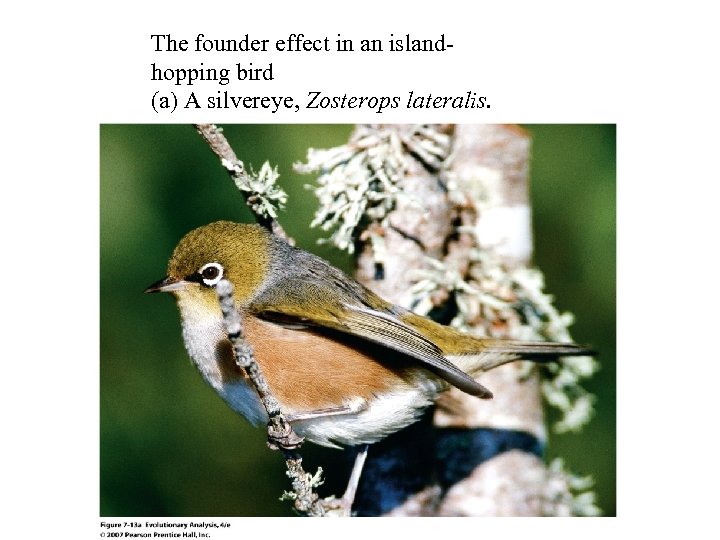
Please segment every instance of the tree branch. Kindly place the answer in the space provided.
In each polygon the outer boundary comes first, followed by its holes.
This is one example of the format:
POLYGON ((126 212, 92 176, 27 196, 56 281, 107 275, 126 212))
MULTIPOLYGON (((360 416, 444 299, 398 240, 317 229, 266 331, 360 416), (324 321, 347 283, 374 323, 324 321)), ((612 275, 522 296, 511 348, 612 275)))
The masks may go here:
MULTIPOLYGON (((528 374, 526 366, 515 362, 483 374, 483 383, 493 390, 495 398, 484 403, 453 389, 441 396, 435 418, 436 426, 455 429, 455 431, 440 430, 441 444, 449 440, 451 449, 457 448, 457 429, 463 429, 462 436, 478 445, 476 453, 503 440, 502 447, 515 448, 511 452, 487 453, 488 459, 480 461, 461 474, 446 474, 445 494, 438 509, 438 515, 486 515, 503 516, 542 515, 542 494, 546 480, 545 467, 540 457, 546 437, 537 371, 528 374), (498 478, 499 482, 488 482, 487 478, 498 478), (534 442, 525 442, 523 433, 534 442)), ((532 244, 528 190, 530 138, 523 130, 509 126, 478 126, 464 125, 456 127, 450 173, 456 181, 456 187, 467 196, 458 208, 460 230, 465 231, 449 250, 446 264, 456 267, 459 260, 465 269, 463 281, 480 282, 472 274, 480 270, 472 262, 474 249, 498 261, 503 272, 529 264, 532 244)), ((469 329, 497 337, 528 339, 518 333, 521 322, 512 309, 490 308, 479 304, 465 316, 469 329)), ((501 292, 486 288, 489 296, 501 292)), ((464 457, 451 455, 453 450, 447 450, 452 460, 464 457)))
POLYGON ((258 223, 285 240, 292 244, 292 240, 288 237, 277 220, 277 207, 281 207, 285 203, 287 196, 275 183, 277 172, 271 169, 267 163, 262 167, 260 173, 247 172, 243 163, 237 156, 219 127, 213 124, 195 124, 194 127, 210 147, 242 193, 246 203, 258 223))
POLYGON ((295 450, 301 445, 303 439, 294 432, 282 413, 279 402, 275 399, 259 366, 255 360, 252 348, 243 338, 243 329, 239 313, 235 308, 232 283, 226 279, 221 279, 217 285, 216 290, 220 304, 228 337, 233 346, 237 365, 243 369, 253 384, 268 415, 269 421, 268 432, 269 444, 272 449, 295 450))

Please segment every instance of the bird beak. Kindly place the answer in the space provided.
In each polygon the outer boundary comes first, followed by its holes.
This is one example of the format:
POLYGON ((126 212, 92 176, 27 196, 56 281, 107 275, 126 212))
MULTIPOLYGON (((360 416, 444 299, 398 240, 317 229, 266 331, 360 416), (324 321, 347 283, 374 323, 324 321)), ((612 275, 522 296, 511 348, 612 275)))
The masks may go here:
POLYGON ((170 277, 166 277, 161 280, 149 286, 144 292, 146 293, 165 292, 169 292, 183 289, 187 284, 189 282, 179 279, 170 277))

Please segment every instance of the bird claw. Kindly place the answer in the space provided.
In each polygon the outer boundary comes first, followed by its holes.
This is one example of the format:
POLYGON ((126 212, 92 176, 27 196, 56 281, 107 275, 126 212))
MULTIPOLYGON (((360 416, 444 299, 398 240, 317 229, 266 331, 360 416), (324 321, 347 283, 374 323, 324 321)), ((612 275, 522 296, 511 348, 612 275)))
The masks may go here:
POLYGON ((285 451, 295 450, 301 446, 304 439, 296 434, 289 423, 283 420, 275 418, 268 423, 268 439, 267 443, 269 448, 273 450, 287 450, 285 451))

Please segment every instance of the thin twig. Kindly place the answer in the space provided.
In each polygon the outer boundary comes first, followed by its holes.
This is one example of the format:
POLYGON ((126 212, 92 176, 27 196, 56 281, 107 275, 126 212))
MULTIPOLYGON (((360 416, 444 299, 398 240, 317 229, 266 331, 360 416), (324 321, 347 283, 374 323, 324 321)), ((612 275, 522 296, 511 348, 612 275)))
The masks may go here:
POLYGON ((272 394, 266 379, 254 358, 253 348, 244 340, 242 323, 240 315, 235 307, 232 282, 223 279, 215 286, 220 304, 227 333, 234 350, 237 365, 243 368, 253 384, 268 415, 268 446, 272 449, 282 451, 286 462, 287 475, 291 480, 293 491, 286 497, 293 499, 295 508, 300 512, 312 516, 325 516, 336 507, 335 498, 320 499, 314 488, 321 484, 320 471, 314 476, 305 472, 302 466, 302 458, 297 451, 304 439, 295 433, 290 424, 285 418, 279 403, 272 394))
MULTIPOLYGON (((193 124, 196 130, 208 144, 215 155, 220 159, 221 163, 238 187, 252 185, 252 176, 248 174, 243 163, 237 156, 219 127, 214 124, 193 124)), ((260 211, 256 202, 259 194, 245 187, 241 192, 249 209, 253 214, 257 222, 278 236, 292 244, 293 243, 275 217, 269 213, 260 211)))
POLYGON ((223 315, 226 328, 235 353, 236 362, 247 374, 256 389, 269 418, 269 442, 279 448, 290 450, 298 448, 302 442, 302 438, 296 435, 282 413, 279 403, 272 394, 267 382, 254 358, 252 347, 243 338, 243 330, 240 315, 234 306, 233 291, 233 286, 229 280, 223 279, 217 285, 216 289, 223 315))

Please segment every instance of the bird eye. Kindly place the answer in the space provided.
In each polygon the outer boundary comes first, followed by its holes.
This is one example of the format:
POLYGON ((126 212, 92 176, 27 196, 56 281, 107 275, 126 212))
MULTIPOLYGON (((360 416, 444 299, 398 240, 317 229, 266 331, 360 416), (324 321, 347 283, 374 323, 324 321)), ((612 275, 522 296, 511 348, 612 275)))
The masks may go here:
POLYGON ((217 284, 222 278, 224 273, 224 269, 219 263, 213 262, 214 263, 209 263, 200 268, 199 273, 202 279, 203 283, 209 286, 213 286, 217 284))

